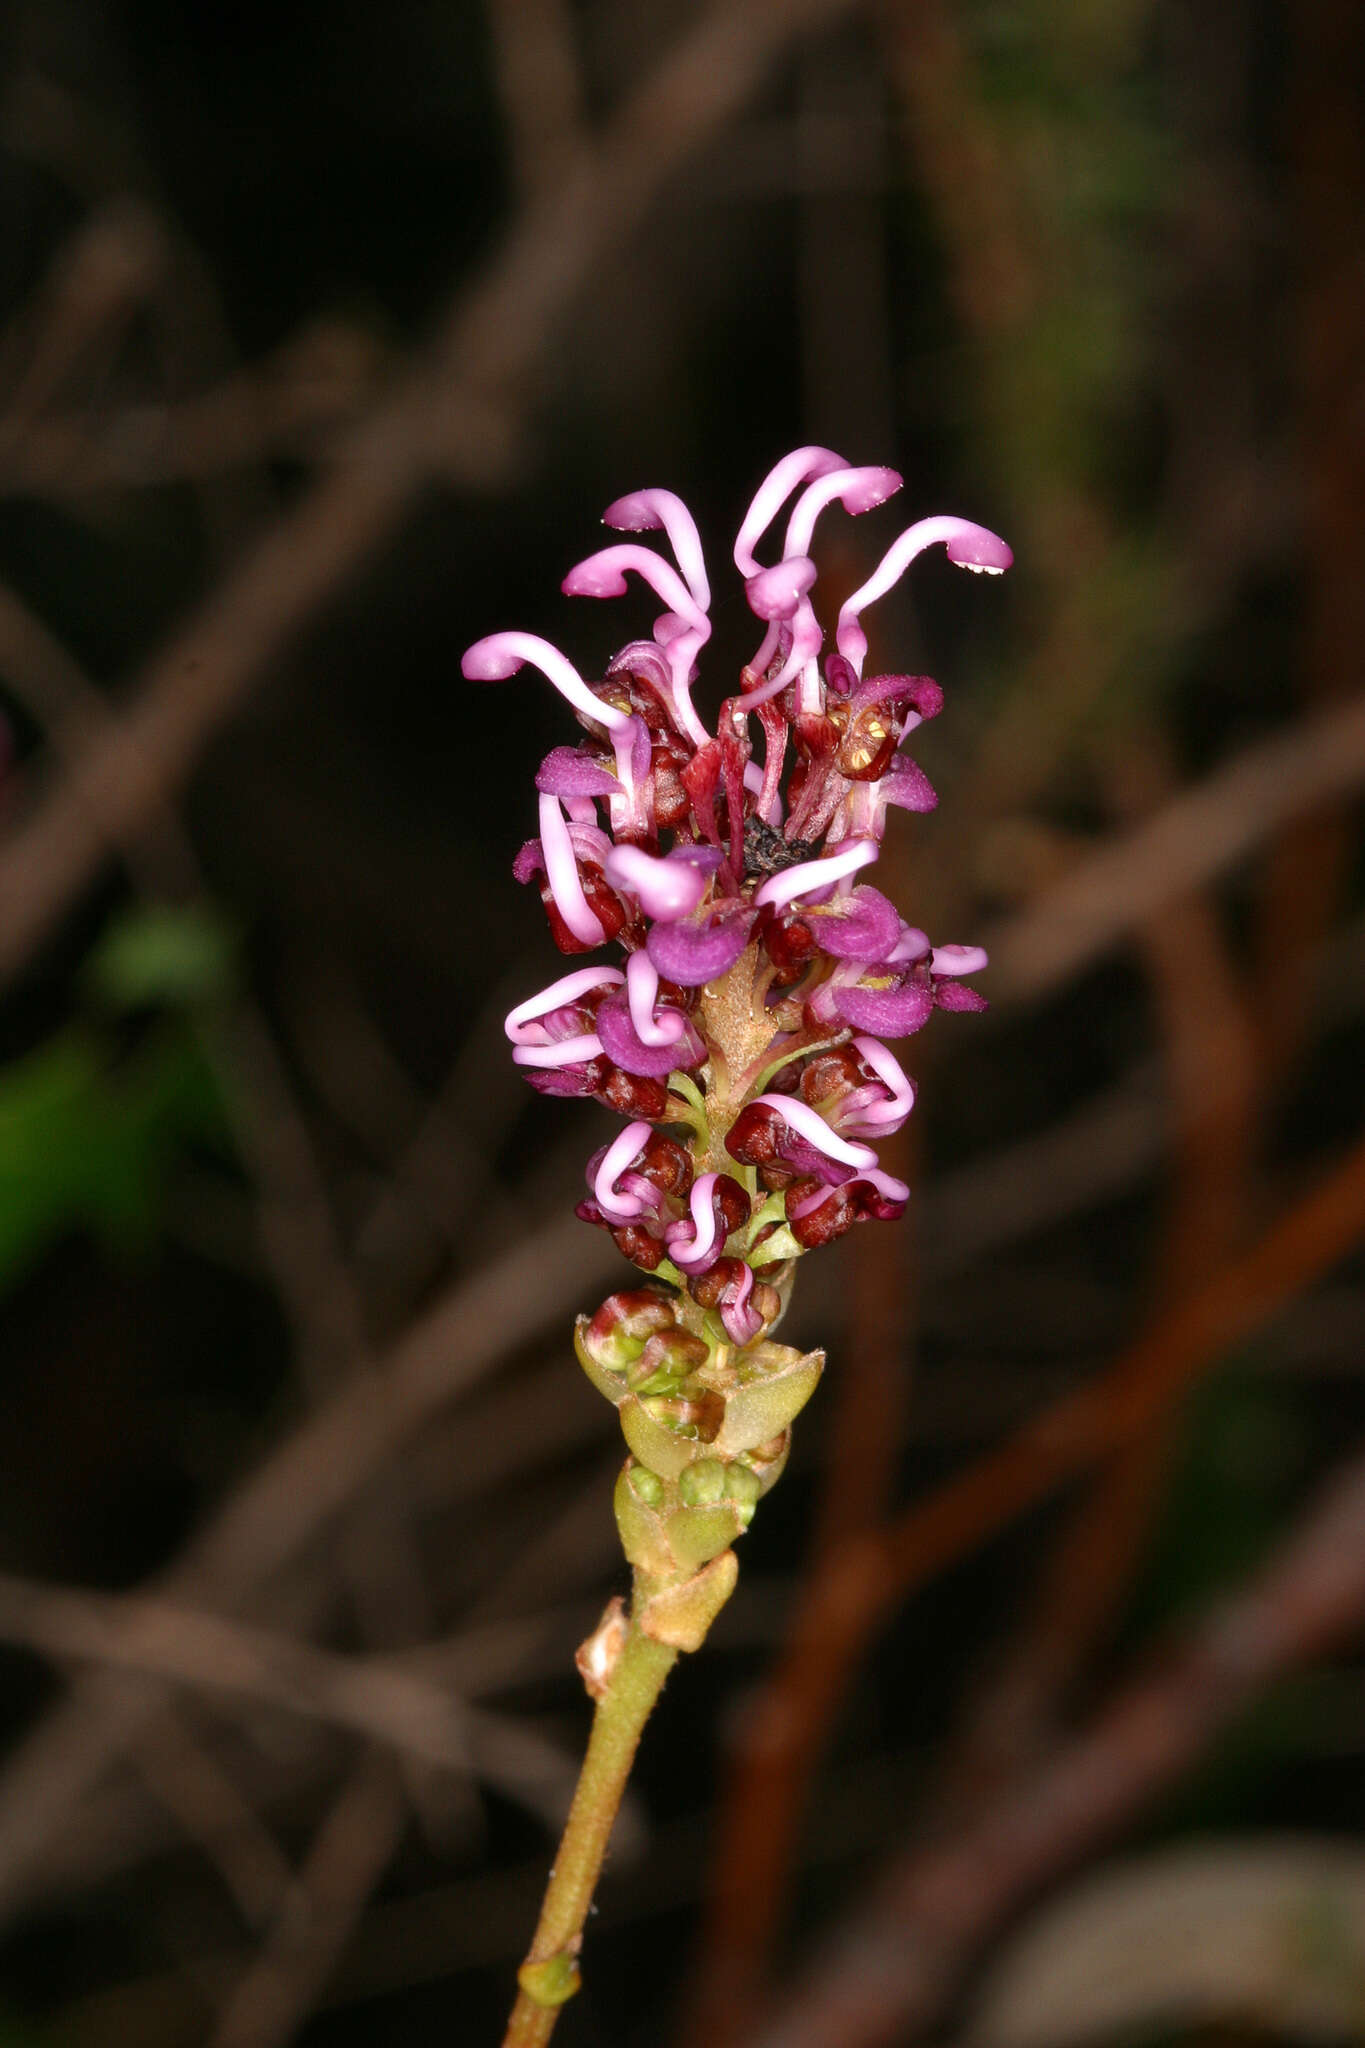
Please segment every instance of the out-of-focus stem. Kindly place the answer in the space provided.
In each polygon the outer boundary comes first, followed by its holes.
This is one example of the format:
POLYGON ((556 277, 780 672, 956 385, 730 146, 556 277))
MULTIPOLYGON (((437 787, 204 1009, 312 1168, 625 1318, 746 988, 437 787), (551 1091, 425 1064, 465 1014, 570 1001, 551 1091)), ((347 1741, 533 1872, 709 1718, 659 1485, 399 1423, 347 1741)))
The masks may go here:
POLYGON ((504 2037, 504 2048, 538 2048, 550 2039, 561 2006, 579 1985, 577 1958, 583 1930, 612 1829, 645 1724, 679 1652, 676 1648, 653 1640, 632 1620, 618 1659, 597 1706, 583 1768, 546 1891, 536 1932, 518 1978, 521 1988, 504 2037))

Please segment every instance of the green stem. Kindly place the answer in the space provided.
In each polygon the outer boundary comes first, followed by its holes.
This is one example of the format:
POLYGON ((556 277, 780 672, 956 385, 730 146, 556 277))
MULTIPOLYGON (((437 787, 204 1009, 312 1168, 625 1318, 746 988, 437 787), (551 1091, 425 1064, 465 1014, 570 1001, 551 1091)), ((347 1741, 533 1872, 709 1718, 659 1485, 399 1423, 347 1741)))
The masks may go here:
POLYGON ((583 1928, 644 1725, 679 1653, 676 1648, 652 1640, 633 1619, 604 1695, 598 1702, 582 1771, 546 1891, 538 1927, 518 1978, 521 1986, 502 2048, 539 2048, 550 2039, 560 2007, 578 1986, 577 1958, 583 1928))

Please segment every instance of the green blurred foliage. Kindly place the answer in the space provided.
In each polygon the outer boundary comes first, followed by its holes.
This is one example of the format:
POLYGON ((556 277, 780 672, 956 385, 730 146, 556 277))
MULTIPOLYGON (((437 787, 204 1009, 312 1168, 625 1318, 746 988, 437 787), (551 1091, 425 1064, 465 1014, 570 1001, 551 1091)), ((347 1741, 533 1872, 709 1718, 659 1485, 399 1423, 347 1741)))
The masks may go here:
POLYGON ((225 990, 231 974, 232 947, 224 928, 200 912, 151 908, 115 920, 88 962, 88 986, 106 1014, 100 1019, 75 1021, 0 1072, 0 1288, 10 1289, 53 1244, 69 1233, 89 1230, 110 1253, 125 1255, 153 1242, 176 1159, 193 1143, 223 1145, 226 1128, 219 1092, 193 1012, 225 990), (129 1011, 160 1012, 140 1030, 132 1048, 121 1047, 118 1027, 129 1011))

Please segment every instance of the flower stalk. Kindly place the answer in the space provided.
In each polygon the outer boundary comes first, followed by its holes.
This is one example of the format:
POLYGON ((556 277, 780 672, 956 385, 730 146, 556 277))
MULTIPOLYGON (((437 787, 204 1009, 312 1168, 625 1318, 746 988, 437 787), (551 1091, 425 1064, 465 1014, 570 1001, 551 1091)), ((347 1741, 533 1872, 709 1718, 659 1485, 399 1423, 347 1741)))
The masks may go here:
POLYGON ((466 676, 497 681, 534 666, 569 703, 586 737, 549 753, 536 776, 541 833, 520 850, 513 873, 538 887, 557 946, 570 957, 615 944, 624 964, 582 964, 512 1010, 505 1023, 514 1059, 541 1093, 597 1099, 625 1122, 589 1162, 580 1218, 604 1228, 644 1278, 578 1321, 574 1349, 591 1383, 616 1408, 628 1455, 614 1493, 617 1524, 634 1579, 630 1615, 614 1600, 577 1659, 596 1710, 585 1766, 521 1982, 507 2044, 543 2043, 576 1986, 582 1929, 642 1727, 678 1654, 697 1649, 738 1578, 735 1544, 787 1462, 792 1422, 814 1392, 825 1358, 775 1341, 800 1258, 861 1222, 899 1218, 910 1189, 881 1169, 874 1143, 900 1129, 915 1102, 914 1086, 885 1041, 918 1032, 935 1009, 983 1010, 966 978, 987 965, 979 947, 933 944, 862 876, 878 859, 889 806, 928 812, 938 798, 901 743, 943 705, 939 686, 924 676, 863 676, 867 643, 860 616, 932 544, 961 567, 998 574, 1012 559, 1005 543, 969 521, 935 516, 906 529, 838 615, 835 649, 825 655, 810 550, 817 521, 832 504, 861 515, 901 488, 894 470, 850 467, 830 449, 800 448, 773 467, 743 519, 733 556, 764 637, 710 733, 692 700, 712 601, 701 541, 687 508, 669 491, 636 491, 609 506, 605 522, 621 531, 661 531, 675 559, 632 541, 598 551, 563 579, 567 595, 621 597, 637 576, 668 609, 591 684, 551 643, 517 630, 488 636, 465 653, 466 676), (765 566, 755 551, 793 496, 782 554, 765 566))

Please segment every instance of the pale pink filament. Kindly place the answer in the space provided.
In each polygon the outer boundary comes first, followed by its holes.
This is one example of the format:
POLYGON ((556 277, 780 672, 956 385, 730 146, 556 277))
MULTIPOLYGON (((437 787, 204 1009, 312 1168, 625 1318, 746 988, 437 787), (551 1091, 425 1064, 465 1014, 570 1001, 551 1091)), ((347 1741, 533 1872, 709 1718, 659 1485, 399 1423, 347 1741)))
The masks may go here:
POLYGON ((858 839, 847 843, 832 855, 796 865, 766 880, 755 893, 754 903, 780 909, 798 898, 812 894, 845 878, 878 858, 879 848, 874 840, 858 839))
POLYGON ((630 714, 595 697, 569 659, 541 637, 520 631, 507 631, 482 638, 465 651, 462 661, 462 673, 473 680, 504 680, 517 672, 527 662, 536 667, 583 716, 615 733, 629 727, 630 714))
POLYGON ((979 973, 988 966, 988 955, 982 947, 956 944, 948 944, 933 950, 930 961, 931 973, 946 976, 965 976, 979 973))
MULTIPOLYGON (((906 1184, 878 1168, 874 1168, 861 1173, 858 1178, 871 1184, 884 1198, 899 1201, 908 1201, 910 1190, 906 1184)), ((836 1193, 833 1187, 824 1187, 813 1191, 789 1207, 788 1214, 792 1221, 804 1219, 824 1205, 836 1193)))
POLYGON ((845 468, 823 474, 801 494, 789 520, 783 549, 784 557, 805 557, 809 555, 816 523, 821 513, 837 498, 850 515, 857 515, 883 504, 903 486, 903 479, 899 473, 887 467, 869 466, 845 468))
POLYGON ((593 1180, 593 1193, 603 1214, 616 1224, 637 1220, 645 1211, 647 1204, 641 1197, 621 1191, 616 1186, 617 1179, 628 1167, 652 1134, 652 1125, 643 1121, 633 1121, 624 1128, 608 1148, 593 1180))
POLYGON ((794 1132, 836 1162, 864 1172, 877 1166, 877 1154, 868 1147, 845 1140, 812 1108, 797 1098, 778 1094, 768 1094, 754 1098, 755 1104, 772 1107, 794 1132))
POLYGON ((540 1041, 528 1035, 528 1031, 539 1027, 539 1020, 556 1010, 574 1002, 592 988, 622 983, 625 977, 619 969, 604 965, 578 968, 512 1009, 504 1020, 505 1033, 516 1047, 538 1047, 540 1041))
POLYGON ((542 792, 539 798, 540 835, 549 887, 559 913, 572 934, 586 946, 605 943, 605 930, 587 902, 567 826, 558 798, 542 792))
POLYGON ((922 961, 929 956, 931 949, 929 938, 921 929, 903 923, 897 942, 883 964, 887 967, 901 967, 922 961))
POLYGON ((940 542, 946 546, 949 557, 957 566, 999 575, 1012 564, 1012 552, 999 537, 973 523, 946 514, 923 519, 904 531, 888 550, 874 572, 841 608, 836 633, 837 648, 861 675, 868 644, 858 616, 870 604, 890 590, 922 551, 940 542))
POLYGON ((609 506, 603 516, 603 523, 617 530, 637 531, 661 529, 666 533, 679 567, 698 606, 707 612, 711 599, 702 545, 696 524, 685 504, 676 494, 666 489, 649 488, 624 495, 609 506))
POLYGON ((660 1047, 676 1044, 685 1033, 685 1020, 678 1011, 665 1008, 656 1016, 655 1008, 660 976, 646 952, 637 950, 627 961, 626 978, 629 1013, 637 1036, 645 1046, 660 1047))
POLYGON ((565 594, 598 597, 613 597, 626 594, 626 573, 634 571, 650 586, 672 612, 689 622, 693 629, 709 634, 709 619, 677 571, 652 550, 635 544, 621 544, 597 552, 580 562, 566 575, 561 586, 565 594))
POLYGON ((847 466, 843 458, 830 449, 818 446, 806 446, 785 456, 770 470, 750 503, 735 542, 733 556, 737 569, 746 579, 760 573, 761 567, 754 554, 754 549, 794 490, 802 483, 847 466))

